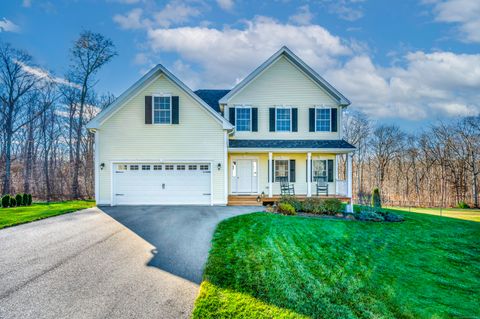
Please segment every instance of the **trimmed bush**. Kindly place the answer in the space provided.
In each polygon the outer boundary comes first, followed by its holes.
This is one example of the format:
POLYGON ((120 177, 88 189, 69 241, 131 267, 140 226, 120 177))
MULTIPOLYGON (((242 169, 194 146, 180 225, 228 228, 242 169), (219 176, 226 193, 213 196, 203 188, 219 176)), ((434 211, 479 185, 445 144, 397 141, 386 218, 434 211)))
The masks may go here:
POLYGON ((23 200, 23 196, 21 194, 17 194, 15 197, 17 205, 18 206, 22 206, 24 205, 23 200))
POLYGON ((280 200, 279 199, 279 203, 285 203, 290 204, 294 208, 296 212, 301 211, 302 211, 302 203, 294 196, 282 196, 280 200))
POLYGON ((355 217, 357 220, 364 221, 368 221, 379 222, 384 221, 384 217, 380 214, 376 212, 368 210, 363 210, 359 213, 355 213, 355 217))
POLYGON ((404 221, 404 217, 401 215, 390 212, 383 212, 379 213, 381 214, 386 222, 402 222, 404 221))
POLYGON ((10 196, 11 195, 7 194, 3 196, 1 200, 1 206, 4 208, 8 208, 10 204, 10 196))
POLYGON ((307 213, 315 214, 319 214, 323 213, 324 210, 322 201, 320 199, 316 198, 307 198, 303 203, 303 211, 307 213))
POLYGON ((22 201, 24 206, 28 206, 29 205, 28 202, 28 194, 24 193, 22 196, 22 201))
POLYGON ((15 207, 17 206, 17 202, 15 198, 16 197, 10 197, 10 202, 9 206, 11 207, 15 207))
POLYGON ((343 213, 342 206, 342 202, 338 199, 333 198, 331 199, 324 199, 323 201, 323 205, 324 213, 330 215, 334 215, 338 213, 343 213))
POLYGON ((291 204, 285 203, 279 203, 277 210, 280 213, 286 215, 296 215, 296 213, 295 209, 291 204))
POLYGON ((32 195, 30 194, 28 194, 28 201, 27 205, 29 206, 32 205, 32 195))
POLYGON ((464 201, 460 201, 457 205, 458 208, 463 209, 468 209, 471 207, 464 201))
POLYGON ((378 188, 374 188, 376 189, 373 189, 371 199, 371 205, 375 208, 380 208, 382 207, 381 200, 380 192, 378 188))

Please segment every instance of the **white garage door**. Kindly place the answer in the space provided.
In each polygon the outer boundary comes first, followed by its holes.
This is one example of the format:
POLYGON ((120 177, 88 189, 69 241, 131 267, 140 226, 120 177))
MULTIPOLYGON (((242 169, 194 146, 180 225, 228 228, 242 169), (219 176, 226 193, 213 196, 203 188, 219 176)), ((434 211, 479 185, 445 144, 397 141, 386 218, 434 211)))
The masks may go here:
POLYGON ((202 204, 209 205, 211 196, 211 173, 209 164, 195 163, 126 163, 115 165, 113 185, 114 189, 114 203, 117 205, 131 205, 192 204, 202 204))

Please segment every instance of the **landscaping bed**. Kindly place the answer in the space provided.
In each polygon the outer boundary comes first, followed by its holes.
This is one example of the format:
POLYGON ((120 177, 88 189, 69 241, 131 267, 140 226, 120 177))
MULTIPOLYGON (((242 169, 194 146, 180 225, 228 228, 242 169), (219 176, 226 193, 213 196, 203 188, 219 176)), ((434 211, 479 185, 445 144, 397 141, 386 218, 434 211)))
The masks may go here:
POLYGON ((319 217, 339 219, 353 220, 373 222, 400 222, 404 221, 403 215, 381 208, 381 204, 378 190, 374 190, 372 197, 372 206, 365 205, 361 206, 356 206, 353 212, 349 213, 346 212, 346 204, 335 198, 323 198, 313 197, 301 200, 294 196, 282 196, 276 205, 268 208, 267 211, 286 215, 299 215, 305 217, 319 217))
POLYGON ((405 223, 354 222, 334 219, 294 217, 268 213, 257 213, 239 216, 223 221, 218 227, 215 233, 199 296, 195 304, 194 318, 442 318, 480 318, 478 303, 480 296, 480 223, 407 212, 401 212, 405 217, 405 223))

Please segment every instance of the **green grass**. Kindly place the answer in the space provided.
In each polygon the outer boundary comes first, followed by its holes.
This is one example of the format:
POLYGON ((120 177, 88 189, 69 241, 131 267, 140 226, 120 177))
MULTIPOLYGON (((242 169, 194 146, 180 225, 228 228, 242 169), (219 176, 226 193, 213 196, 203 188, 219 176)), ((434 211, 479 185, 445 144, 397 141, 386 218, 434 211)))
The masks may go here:
POLYGON ((216 230, 200 293, 195 304, 193 318, 300 318, 304 316, 316 318, 480 318, 480 223, 423 214, 405 213, 406 221, 402 223, 376 223, 283 216, 265 213, 257 213, 235 217, 222 222, 216 230))
MULTIPOLYGON (((443 209, 442 210, 442 216, 480 222, 480 209, 471 209, 449 208, 443 209)), ((440 216, 440 208, 417 208, 411 207, 413 208, 397 207, 388 207, 396 210, 409 210, 412 212, 427 214, 440 216)))
POLYGON ((95 206, 95 201, 90 201, 77 200, 75 201, 70 201, 46 203, 35 203, 30 206, 25 206, 10 208, 0 208, 0 229, 37 220, 59 215, 95 206))

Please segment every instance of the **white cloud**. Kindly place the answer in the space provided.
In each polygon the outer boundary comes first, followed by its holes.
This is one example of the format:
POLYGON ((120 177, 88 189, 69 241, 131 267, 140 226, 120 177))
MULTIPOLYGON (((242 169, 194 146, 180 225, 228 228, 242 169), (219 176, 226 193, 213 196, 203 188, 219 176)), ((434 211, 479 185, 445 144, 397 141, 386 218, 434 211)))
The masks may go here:
POLYGON ((11 21, 5 18, 4 18, 0 20, 0 32, 20 32, 20 27, 11 21))
POLYGON ((204 72, 204 76, 209 78, 211 85, 225 86, 232 85, 236 78, 245 76, 277 50, 284 45, 288 46, 304 58, 307 62, 321 70, 334 66, 337 62, 337 57, 351 54, 352 50, 338 37, 334 36, 322 27, 317 25, 299 26, 288 24, 282 24, 272 19, 257 16, 253 21, 245 21, 243 28, 232 28, 226 27, 219 29, 204 27, 185 27, 165 29, 161 28, 147 30, 151 48, 155 52, 171 52, 178 53, 183 60, 200 65, 204 72))
POLYGON ((418 120, 432 117, 447 116, 455 116, 480 113, 480 54, 457 54, 450 52, 433 52, 417 51, 392 57, 396 60, 395 66, 383 67, 374 63, 367 48, 353 40, 346 41, 332 34, 320 25, 296 25, 280 22, 270 18, 258 16, 251 20, 243 21, 243 25, 234 28, 226 26, 222 28, 207 26, 162 28, 150 26, 146 27, 148 48, 147 55, 137 56, 137 62, 149 62, 162 63, 161 54, 176 54, 178 59, 168 67, 192 88, 230 88, 257 67, 282 46, 286 45, 307 63, 321 74, 352 101, 352 107, 362 110, 374 118, 402 118, 418 120))
POLYGON ((138 29, 144 27, 144 25, 145 21, 141 22, 142 13, 142 9, 138 8, 132 10, 125 15, 122 15, 118 14, 113 17, 113 19, 121 28, 126 29, 138 29))
POLYGON ((153 9, 149 9, 149 16, 145 18, 142 18, 144 11, 140 8, 133 9, 124 15, 118 14, 114 15, 113 19, 122 29, 137 29, 155 27, 167 28, 172 26, 185 24, 190 21, 192 17, 200 16, 201 12, 198 6, 203 4, 199 2, 195 2, 197 6, 193 6, 181 0, 172 0, 159 10, 153 9))
POLYGON ((234 5, 234 1, 232 0, 217 0, 217 4, 223 9, 228 11, 232 9, 234 5))
POLYGON ((22 2, 22 6, 27 8, 31 7, 31 0, 23 0, 22 2))
POLYGON ((40 80, 50 81, 55 83, 70 86, 79 89, 81 88, 80 85, 71 82, 63 78, 59 77, 55 77, 51 75, 48 71, 37 67, 30 66, 20 61, 15 61, 24 71, 31 74, 40 80))
POLYGON ((441 52, 427 53, 420 51, 409 53, 403 57, 407 65, 403 67, 382 68, 374 65, 369 56, 361 56, 353 58, 340 68, 329 70, 325 76, 341 91, 345 93, 352 101, 354 106, 359 108, 374 117, 403 118, 417 120, 424 119, 428 117, 447 116, 474 115, 480 113, 480 93, 478 89, 480 85, 480 54, 456 54, 449 52, 441 52))
POLYGON ((289 21, 295 24, 302 25, 306 25, 311 24, 311 20, 313 19, 313 14, 310 10, 309 6, 308 5, 304 5, 300 7, 299 6, 297 13, 291 16, 290 15, 289 21))
POLYGON ((338 0, 334 1, 328 0, 321 0, 327 4, 328 10, 331 13, 336 14, 340 18, 349 21, 354 21, 359 19, 363 17, 363 11, 361 7, 360 8, 360 3, 364 2, 364 0, 338 0))
POLYGON ((439 22, 452 23, 457 25, 462 40, 466 42, 480 42, 480 0, 447 0, 443 1, 435 0, 423 1, 425 3, 434 5, 435 20, 439 22))
POLYGON ((183 24, 189 21, 193 17, 199 16, 201 13, 199 9, 195 7, 189 5, 179 0, 175 0, 170 2, 160 11, 155 14, 155 19, 157 24, 162 27, 169 27, 175 25, 183 24))

